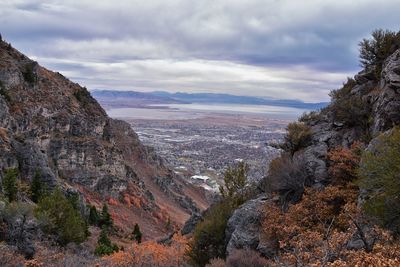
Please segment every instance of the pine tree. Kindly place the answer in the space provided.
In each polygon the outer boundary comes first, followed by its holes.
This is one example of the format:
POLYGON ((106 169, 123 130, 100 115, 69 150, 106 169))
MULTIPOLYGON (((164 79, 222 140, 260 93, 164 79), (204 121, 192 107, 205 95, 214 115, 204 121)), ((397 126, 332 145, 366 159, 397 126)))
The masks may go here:
POLYGON ((92 206, 90 206, 89 214, 89 218, 88 221, 90 225, 93 225, 98 226, 100 223, 100 218, 101 220, 100 216, 97 211, 96 207, 92 206))
POLYGON ((108 231, 106 226, 104 225, 102 228, 98 241, 95 251, 95 255, 101 256, 105 255, 109 255, 115 252, 118 252, 119 250, 118 246, 117 245, 112 243, 108 237, 108 231))
POLYGON ((14 168, 15 169, 9 169, 5 171, 5 174, 2 182, 3 190, 5 195, 8 199, 9 202, 15 201, 17 197, 18 190, 17 183, 18 170, 14 168))
POLYGON ((38 203, 40 199, 44 196, 46 191, 45 187, 41 174, 39 170, 36 170, 30 186, 31 190, 31 199, 36 203, 38 203))
POLYGON ((107 204, 104 204, 102 210, 101 214, 100 223, 101 226, 105 226, 109 228, 112 228, 113 226, 113 220, 108 210, 108 208, 107 204))
POLYGON ((139 243, 140 244, 142 240, 142 233, 141 233, 139 225, 136 223, 134 227, 134 229, 132 233, 132 238, 138 242, 136 243, 139 243))
POLYGON ((60 189, 56 189, 50 194, 40 199, 36 211, 36 216, 40 221, 44 222, 43 227, 45 231, 58 236, 60 244, 65 245, 70 242, 81 243, 87 238, 86 225, 84 220, 79 212, 72 205, 68 200, 60 189))

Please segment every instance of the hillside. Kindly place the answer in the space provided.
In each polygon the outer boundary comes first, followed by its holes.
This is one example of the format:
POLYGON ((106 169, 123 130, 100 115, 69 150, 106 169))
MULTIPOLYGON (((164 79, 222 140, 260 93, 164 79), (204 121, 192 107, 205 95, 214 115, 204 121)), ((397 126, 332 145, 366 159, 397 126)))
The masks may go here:
MULTIPOLYGON (((173 172, 164 166, 162 160, 150 148, 143 146, 129 124, 122 121, 110 119, 102 108, 84 87, 72 82, 59 73, 49 71, 19 52, 6 42, 0 41, 0 179, 4 180, 6 171, 13 169, 18 170, 18 183, 28 187, 37 172, 49 190, 58 187, 67 194, 78 195, 82 212, 87 214, 89 205, 93 205, 99 209, 106 203, 117 227, 121 234, 130 233, 137 222, 140 226, 146 240, 162 236, 168 232, 167 224, 178 227, 193 213, 205 208, 208 204, 205 200, 202 190, 197 189, 176 177, 173 172)), ((28 201, 29 195, 19 190, 18 197, 21 201, 28 201)))
MULTIPOLYGON (((331 103, 323 109, 305 114, 297 122, 289 123, 284 143, 275 146, 282 148, 281 156, 271 161, 268 174, 258 188, 249 195, 241 189, 230 191, 230 196, 208 210, 203 219, 194 229, 190 255, 193 264, 203 266, 210 262, 212 266, 297 266, 400 266, 400 259, 398 238, 400 233, 399 185, 400 135, 399 125, 400 121, 400 33, 376 30, 370 39, 364 39, 360 44, 360 57, 363 70, 345 82, 342 87, 331 92, 331 103), (227 258, 226 262, 215 258, 227 258), (219 236, 219 240, 210 237, 219 236)), ((234 178, 232 183, 239 182, 234 178)))

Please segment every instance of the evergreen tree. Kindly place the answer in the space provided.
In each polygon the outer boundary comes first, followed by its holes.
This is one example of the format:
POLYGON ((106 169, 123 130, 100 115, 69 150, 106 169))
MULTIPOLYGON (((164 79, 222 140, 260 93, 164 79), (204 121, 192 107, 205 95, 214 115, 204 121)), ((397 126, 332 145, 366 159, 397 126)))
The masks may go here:
POLYGON ((88 221, 90 225, 98 226, 100 223, 100 218, 101 220, 100 216, 97 211, 96 207, 92 206, 90 206, 89 214, 89 218, 88 221))
POLYGON ((100 223, 101 226, 105 226, 109 228, 112 228, 113 226, 113 220, 108 210, 108 208, 107 204, 104 204, 102 210, 101 214, 100 223))
POLYGON ((39 170, 36 170, 30 186, 31 192, 31 199, 36 203, 38 203, 40 199, 44 196, 46 191, 47 191, 43 181, 42 178, 41 174, 39 170))
POLYGON ((17 183, 18 170, 14 168, 15 169, 9 169, 5 171, 5 174, 2 182, 3 190, 5 195, 8 199, 9 202, 15 201, 17 197, 18 190, 17 183))
POLYGON ((101 256, 105 255, 109 255, 115 252, 118 252, 119 250, 118 246, 117 245, 112 243, 108 237, 108 231, 106 226, 104 225, 102 228, 95 251, 95 255, 101 256))
POLYGON ((44 231, 58 236, 60 244, 65 245, 70 242, 80 243, 84 241, 87 237, 86 224, 80 213, 72 205, 60 189, 56 189, 50 194, 40 199, 36 211, 36 216, 42 223, 44 231))
POLYGON ((134 227, 134 229, 132 233, 132 238, 138 242, 136 243, 139 243, 140 244, 142 240, 142 233, 141 233, 139 225, 136 223, 134 227))

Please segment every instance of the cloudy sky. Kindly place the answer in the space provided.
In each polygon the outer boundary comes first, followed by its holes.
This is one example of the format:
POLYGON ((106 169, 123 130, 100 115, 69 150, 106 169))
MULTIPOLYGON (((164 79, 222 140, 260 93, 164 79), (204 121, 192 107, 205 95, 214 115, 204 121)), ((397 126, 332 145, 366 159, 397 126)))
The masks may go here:
POLYGON ((0 32, 12 45, 48 68, 59 72, 90 89, 109 89, 147 91, 159 90, 193 92, 225 92, 240 95, 250 95, 279 98, 298 99, 311 102, 328 100, 328 91, 340 86, 347 76, 353 76, 360 68, 358 62, 358 42, 376 28, 399 30, 400 0, 228 0, 116 0, 112 1, 98 0, 62 0, 58 1, 36 0, 0 0, 0 32))

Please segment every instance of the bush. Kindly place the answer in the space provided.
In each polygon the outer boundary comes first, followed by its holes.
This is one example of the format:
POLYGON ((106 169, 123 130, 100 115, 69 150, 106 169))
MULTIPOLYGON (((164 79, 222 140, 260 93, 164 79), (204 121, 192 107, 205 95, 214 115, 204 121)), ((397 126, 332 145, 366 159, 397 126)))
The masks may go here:
POLYGON ((0 95, 2 95, 3 96, 5 100, 9 102, 11 99, 2 81, 0 81, 0 95))
POLYGON ((223 198, 228 201, 232 202, 232 205, 237 206, 243 204, 246 198, 247 192, 246 194, 246 189, 248 166, 245 162, 240 162, 237 166, 233 167, 228 167, 224 174, 224 185, 220 187, 220 192, 223 198))
POLYGON ((226 266, 229 267, 262 267, 269 266, 268 261, 264 258, 256 251, 248 249, 243 249, 239 250, 234 250, 229 256, 226 262, 226 266))
POLYGON ((84 104, 92 101, 92 98, 89 92, 86 88, 80 88, 74 92, 74 95, 76 99, 80 102, 84 104))
POLYGON ((100 218, 100 222, 99 226, 101 227, 106 226, 108 228, 112 228, 113 226, 113 220, 108 210, 108 208, 107 204, 104 204, 101 213, 100 218))
POLYGON ((380 77, 384 60, 399 48, 400 48, 400 31, 396 33, 392 31, 378 29, 372 32, 372 39, 364 39, 359 43, 360 55, 360 62, 363 68, 367 68, 370 66, 375 66, 376 79, 379 79, 380 77))
POLYGON ((25 80, 27 82, 30 84, 34 84, 35 83, 37 79, 36 74, 35 75, 33 68, 34 70, 34 63, 30 63, 32 64, 28 64, 25 66, 25 70, 22 73, 25 80))
POLYGON ((226 245, 225 242, 225 232, 227 223, 234 209, 229 202, 226 201, 215 204, 208 209, 204 217, 204 220, 197 225, 194 231, 193 237, 189 245, 188 255, 191 263, 195 266, 204 266, 209 263, 210 260, 214 258, 225 258, 226 245))
POLYGON ((5 206, 3 210, 0 209, 0 223, 3 219, 7 226, 5 230, 6 234, 6 240, 8 244, 17 246, 19 252, 23 254, 27 258, 32 258, 35 253, 35 247, 32 241, 33 237, 32 229, 33 209, 32 205, 26 203, 18 202, 12 202, 5 206))
POLYGON ((315 122, 321 119, 322 118, 321 113, 321 111, 312 111, 308 112, 304 112, 299 119, 299 123, 300 122, 307 124, 311 122, 315 122))
POLYGON ((225 234, 227 223, 232 213, 237 207, 245 202, 249 197, 251 192, 251 188, 246 186, 248 166, 243 162, 233 167, 229 167, 225 173, 224 178, 225 185, 220 188, 222 199, 220 202, 213 205, 206 211, 203 221, 198 224, 194 231, 193 238, 189 245, 188 255, 192 264, 196 266, 205 266, 212 258, 225 258, 226 245, 225 234))
POLYGON ((100 256, 109 255, 119 251, 119 250, 118 246, 112 243, 108 237, 108 231, 106 227, 105 226, 103 227, 98 240, 98 244, 95 250, 95 255, 100 256))
POLYGON ((355 180, 357 177, 357 171, 361 155, 361 143, 357 142, 352 144, 350 149, 340 146, 337 147, 328 152, 327 157, 330 164, 329 169, 328 167, 328 172, 333 182, 337 184, 344 183, 355 180))
POLYGON ((393 231, 398 235, 400 234, 400 175, 400 128, 396 127, 389 133, 382 134, 374 143, 372 150, 365 151, 362 156, 359 173, 360 177, 358 182, 361 187, 369 192, 369 197, 364 206, 365 211, 369 214, 377 218, 381 225, 393 231))
POLYGON ((9 202, 15 201, 17 197, 18 190, 17 183, 17 178, 19 174, 18 169, 13 168, 15 169, 9 169, 5 171, 4 177, 2 183, 3 191, 9 202))
POLYGON ((100 216, 97 211, 96 207, 92 206, 90 206, 89 212, 89 216, 88 221, 90 225, 99 226, 100 220, 100 216))
POLYGON ((41 198, 46 194, 47 190, 47 188, 43 180, 39 170, 37 170, 36 169, 35 174, 32 180, 30 188, 31 194, 31 198, 33 202, 38 203, 41 198))
POLYGON ((340 122, 349 127, 353 127, 357 126, 367 131, 370 125, 370 117, 371 111, 369 105, 363 101, 361 97, 356 95, 352 95, 351 92, 352 88, 356 85, 356 81, 352 78, 348 78, 347 82, 343 84, 342 88, 330 92, 331 99, 331 103, 329 107, 333 115, 334 120, 340 122))
POLYGON ((302 156, 292 156, 288 153, 284 153, 279 157, 272 160, 269 166, 268 175, 263 182, 263 186, 266 192, 277 192, 280 196, 282 206, 285 210, 288 203, 295 203, 299 201, 304 191, 305 186, 311 184, 311 178, 308 173, 306 167, 306 162, 302 156))
POLYGON ((136 240, 138 244, 140 244, 142 239, 142 234, 140 230, 139 225, 136 223, 134 227, 134 229, 132 233, 132 239, 136 240))
POLYGON ((284 138, 285 140, 285 144, 284 146, 285 150, 289 151, 293 154, 297 151, 308 146, 311 140, 312 134, 311 128, 305 124, 300 122, 294 122, 289 124, 287 127, 287 132, 284 138))
POLYGON ((86 224, 79 211, 75 209, 68 199, 63 194, 60 189, 55 189, 53 192, 39 201, 38 206, 35 212, 36 216, 41 222, 45 232, 58 236, 58 240, 61 245, 65 245, 70 242, 81 243, 86 239, 86 224))

